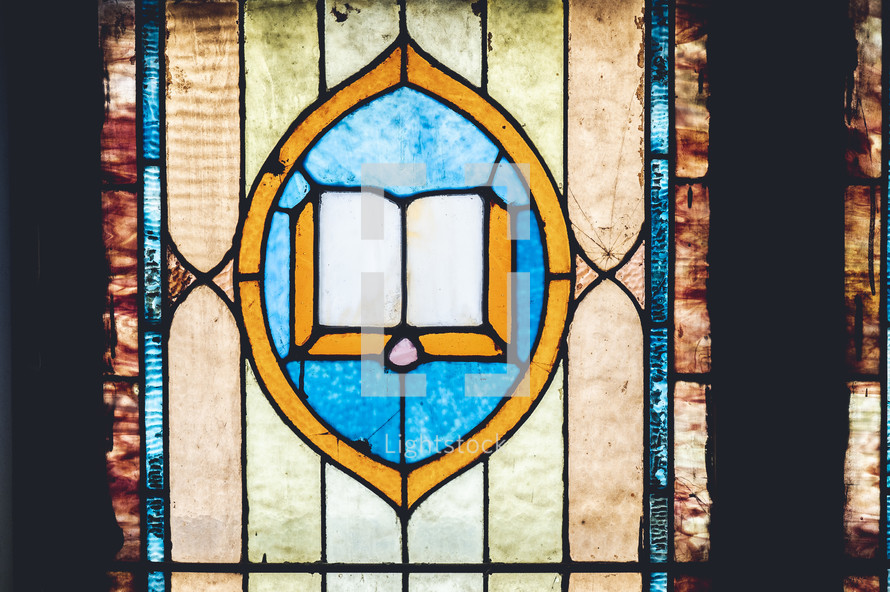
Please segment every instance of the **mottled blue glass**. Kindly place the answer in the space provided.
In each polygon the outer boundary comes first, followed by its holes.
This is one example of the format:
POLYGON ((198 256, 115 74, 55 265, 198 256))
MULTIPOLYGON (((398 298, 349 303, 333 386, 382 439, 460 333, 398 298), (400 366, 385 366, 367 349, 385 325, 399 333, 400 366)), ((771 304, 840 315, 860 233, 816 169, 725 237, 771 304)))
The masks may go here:
POLYGON ((650 170, 650 269, 649 292, 650 314, 653 322, 666 322, 668 311, 669 271, 669 259, 668 254, 670 235, 670 223, 669 214, 670 192, 668 172, 670 167, 668 161, 663 159, 652 159, 650 170))
POLYGON ((146 331, 143 336, 144 374, 145 378, 144 399, 144 433, 146 464, 146 488, 153 491, 161 491, 164 487, 164 450, 163 427, 164 419, 163 396, 163 377, 162 336, 160 332, 152 331, 146 331))
POLYGON ((664 497, 658 497, 654 495, 650 495, 649 524, 649 540, 650 560, 659 563, 663 563, 667 561, 668 551, 668 499, 664 497))
POLYGON ((160 562, 164 560, 165 520, 165 508, 164 499, 157 497, 150 497, 146 499, 146 534, 147 556, 148 560, 154 562, 160 562))
POLYGON ((280 357, 285 357, 289 351, 290 339, 290 292, 292 272, 291 267, 291 239, 290 216, 284 213, 277 212, 272 215, 269 232, 265 247, 263 293, 272 340, 280 357))
MULTIPOLYGON (((510 162, 502 158, 495 168, 495 173, 491 184, 494 192, 507 204, 513 206, 525 206, 529 204, 529 199, 530 191, 521 174, 510 162)), ((525 238, 523 235, 517 238, 525 238)))
POLYGON ((285 186, 279 199, 278 205, 283 209, 290 209, 301 203, 308 193, 310 186, 302 174, 298 172, 294 172, 285 186))
POLYGON ((165 592, 166 588, 166 579, 163 572, 148 572, 148 592, 165 592))
POLYGON ((668 347, 667 328, 652 328, 650 332, 650 357, 649 402, 649 456, 650 460, 649 473, 649 481, 652 487, 663 488, 667 487, 668 465, 668 385, 667 381, 668 347))
POLYGON ((667 586, 668 582, 667 573, 652 573, 650 576, 649 592, 667 592, 668 588, 667 586))
MULTIPOLYGON (((400 396, 362 396, 362 376, 360 360, 340 361, 305 361, 303 383, 307 404, 329 425, 347 440, 357 443, 356 447, 370 454, 392 462, 399 462, 400 396)), ((394 374, 385 376, 395 378, 394 374)))
POLYGON ((414 396, 406 397, 405 441, 406 461, 410 463, 422 460, 444 450, 448 447, 462 445, 458 441, 466 436, 494 410, 519 374, 519 369, 514 365, 497 363, 441 361, 422 364, 411 372, 412 376, 424 375, 425 379, 425 390, 419 394, 414 388, 408 392, 414 396))
POLYGON ((323 135, 306 155, 305 170, 319 184, 347 187, 361 187, 361 168, 363 164, 382 163, 423 163, 426 168, 426 185, 388 188, 394 195, 405 196, 421 191, 469 187, 463 167, 479 163, 495 163, 499 150, 484 133, 466 118, 440 102, 414 89, 400 87, 351 112, 323 135))
POLYGON ((145 167, 143 178, 143 234, 144 292, 144 316, 147 321, 159 321, 161 317, 162 295, 161 266, 162 262, 161 243, 161 198, 160 169, 156 166, 145 167))
POLYGON ((517 226, 524 226, 528 228, 528 240, 516 240, 516 272, 528 274, 528 282, 518 281, 516 286, 517 310, 523 322, 528 317, 528 324, 521 322, 516 333, 517 351, 520 360, 527 361, 530 354, 530 349, 537 337, 542 313, 545 283, 544 268, 544 252, 537 220, 530 210, 519 211, 517 217, 517 226), (521 314, 526 302, 528 303, 528 315, 521 314))
POLYGON ((161 4, 156 0, 146 0, 141 3, 142 9, 142 73, 143 77, 142 92, 142 127, 143 157, 149 159, 160 159, 160 61, 159 57, 160 45, 160 28, 161 4))
POLYGON ((670 53, 671 49, 669 24, 670 16, 667 0, 654 0, 650 11, 651 35, 648 67, 650 88, 649 109, 650 121, 649 148, 654 153, 667 155, 669 148, 669 87, 670 53))
POLYGON ((286 372, 295 387, 298 388, 300 387, 302 375, 303 366, 303 362, 299 361, 295 362, 291 362, 285 365, 286 372))

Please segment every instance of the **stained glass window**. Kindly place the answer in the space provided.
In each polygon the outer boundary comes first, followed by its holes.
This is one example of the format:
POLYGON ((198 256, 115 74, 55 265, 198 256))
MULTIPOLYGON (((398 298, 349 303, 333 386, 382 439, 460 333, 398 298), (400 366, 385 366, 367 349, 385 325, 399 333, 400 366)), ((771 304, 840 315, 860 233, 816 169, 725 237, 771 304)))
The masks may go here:
POLYGON ((101 155, 108 259, 106 397, 117 416, 108 464, 115 512, 125 538, 109 574, 116 590, 374 590, 707 590, 709 575, 692 567, 710 556, 710 336, 707 295, 709 220, 707 6, 701 3, 465 2, 167 2, 123 0, 99 4, 106 96, 101 155))

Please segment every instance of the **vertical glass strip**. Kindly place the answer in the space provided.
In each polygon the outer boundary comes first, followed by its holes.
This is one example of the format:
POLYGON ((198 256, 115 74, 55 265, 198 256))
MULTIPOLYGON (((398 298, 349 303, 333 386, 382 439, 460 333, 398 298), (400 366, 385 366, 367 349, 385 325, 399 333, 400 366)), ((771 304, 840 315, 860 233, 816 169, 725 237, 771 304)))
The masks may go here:
MULTIPOLYGON (((672 13, 669 0, 650 0, 647 4, 647 56, 647 132, 649 156, 648 184, 649 258, 648 295, 650 327, 648 333, 649 395, 647 409, 648 431, 648 533, 649 561, 656 563, 667 563, 670 553, 668 543, 672 529, 669 509, 672 496, 668 484, 671 477, 671 448, 668 418, 670 411, 668 378, 670 302, 671 200, 670 126, 672 53, 671 48, 671 23, 672 13)), ((650 578, 650 591, 667 591, 667 573, 653 573, 650 578)))
POLYGON ((163 492, 165 483, 164 476, 163 402, 162 341, 162 335, 156 331, 145 331, 143 343, 145 376, 144 413, 145 430, 146 482, 147 556, 150 561, 164 561, 164 541, 165 537, 163 492))
POLYGON ((650 119, 649 140, 649 150, 653 153, 667 155, 669 148, 669 102, 670 70, 669 51, 670 45, 668 0, 653 0, 650 9, 650 24, 651 30, 649 44, 649 54, 648 58, 650 93, 648 106, 650 119))
POLYGON ((143 211, 143 218, 144 314, 145 321, 158 322, 161 318, 162 289, 161 272, 162 257, 161 246, 161 195, 160 170, 158 166, 149 166, 144 169, 143 180, 144 184, 143 211))
POLYGON ((652 573, 650 576, 649 592, 667 592, 667 573, 652 573))
POLYGON ((147 592, 164 592, 166 588, 165 575, 161 572, 148 572, 148 588, 147 592))
POLYGON ((669 251, 668 247, 670 239, 669 208, 670 192, 668 160, 654 158, 650 164, 649 194, 650 200, 650 289, 650 308, 651 320, 655 323, 663 323, 667 322, 669 281, 669 251))
MULTIPOLYGON (((153 563, 165 560, 166 521, 164 435, 164 405, 163 336, 159 326, 162 314, 162 252, 161 229, 162 204, 161 171, 159 166, 153 165, 142 168, 142 234, 141 238, 142 260, 142 350, 144 379, 143 400, 143 424, 145 448, 145 497, 144 501, 146 558, 153 563)), ((160 84, 161 72, 160 59, 161 45, 160 30, 163 4, 157 0, 143 0, 138 3, 140 55, 139 72, 140 77, 142 161, 161 159, 160 126, 161 111, 160 84)), ((147 587, 149 592, 162 592, 167 588, 165 575, 160 572, 148 572, 147 587)))
POLYGON ((160 3, 156 0, 143 0, 141 13, 142 19, 141 29, 142 57, 142 133, 143 158, 148 159, 160 159, 160 65, 160 3))
POLYGON ((668 499, 664 497, 656 495, 650 495, 649 538, 650 560, 657 563, 666 563, 668 554, 668 499))
POLYGON ((649 406, 649 483, 652 488, 661 490, 667 487, 668 467, 668 424, 667 343, 667 328, 655 328, 650 330, 650 376, 649 389, 650 395, 649 406))

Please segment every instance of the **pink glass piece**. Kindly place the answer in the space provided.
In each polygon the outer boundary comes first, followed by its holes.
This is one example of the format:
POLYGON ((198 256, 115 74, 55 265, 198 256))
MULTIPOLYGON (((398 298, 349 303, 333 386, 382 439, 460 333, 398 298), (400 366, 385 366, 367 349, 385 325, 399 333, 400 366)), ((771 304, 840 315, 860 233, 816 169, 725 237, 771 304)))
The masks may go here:
POLYGON ((396 366, 407 366, 414 362, 418 359, 418 353, 416 347, 412 341, 407 338, 402 338, 392 349, 389 354, 389 361, 396 366))

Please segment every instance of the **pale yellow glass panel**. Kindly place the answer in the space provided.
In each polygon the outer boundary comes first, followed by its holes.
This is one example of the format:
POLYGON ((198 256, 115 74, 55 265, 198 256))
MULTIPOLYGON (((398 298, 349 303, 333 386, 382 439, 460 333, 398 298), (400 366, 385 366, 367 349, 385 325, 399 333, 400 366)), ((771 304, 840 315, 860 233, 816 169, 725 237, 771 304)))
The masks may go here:
POLYGON ((346 2, 335 0, 325 1, 324 27, 325 34, 324 47, 325 78, 327 87, 331 88, 357 72, 372 61, 394 42, 399 32, 398 2, 394 0, 350 0, 346 2))
POLYGON ((881 392, 879 382, 854 382, 847 385, 850 391, 849 414, 849 432, 844 471, 846 496, 844 515, 845 537, 845 551, 848 556, 856 558, 875 558, 880 548, 880 486, 881 392))
POLYGON ((288 0, 246 0, 244 12, 245 107, 245 183, 249 190, 262 164, 294 120, 317 97, 319 80, 319 57, 317 13, 316 3, 288 0))
POLYGON ((489 546, 491 560, 495 562, 553 562, 562 560, 563 466, 563 367, 560 363, 548 388, 538 406, 516 433, 491 455, 489 463, 489 546))
POLYGON ((208 271, 221 261, 231 245, 239 214, 240 148, 238 2, 194 3, 167 1, 166 136, 168 229, 183 258, 202 271, 208 271))
POLYGON ((474 573, 420 573, 409 575, 409 588, 411 592, 483 592, 484 586, 484 574, 474 573))
POLYGON ((327 576, 327 592, 403 592, 402 587, 402 575, 394 573, 332 573, 327 576))
POLYGON ((481 83, 481 55, 482 51, 481 2, 464 1, 418 0, 407 0, 406 9, 406 18, 408 30, 411 36, 422 48, 445 66, 465 78, 477 88, 481 83))
POLYGON ((248 559, 252 562, 308 562, 321 560, 321 523, 320 458, 280 418, 261 389, 249 363, 245 364, 246 411, 246 465, 248 508, 248 559))
POLYGON ((568 588, 569 592, 640 592, 642 588, 642 578, 640 574, 634 573, 582 573, 571 575, 568 588))
POLYGON ((197 573, 175 572, 170 575, 171 592, 242 592, 242 575, 227 573, 197 573))
POLYGON ((439 562, 450 563, 482 563, 483 556, 483 468, 480 464, 454 479, 430 495, 413 513, 408 524, 408 548, 410 561, 417 563, 439 562))
POLYGON ((603 269, 610 269, 619 263, 632 246, 644 220, 643 101, 643 0, 592 3, 582 0, 569 0, 569 34, 572 41, 569 46, 568 151, 568 209, 576 238, 593 263, 603 269))
POLYGON ((393 508, 378 495, 366 486, 330 464, 325 464, 326 555, 329 562, 360 563, 397 562, 401 560, 401 526, 393 508))
POLYGON ((643 511, 643 404, 644 398, 643 335, 639 317, 629 296, 614 283, 605 281, 588 293, 577 309, 568 337, 568 408, 569 436, 568 459, 569 541, 572 559, 579 561, 632 561, 638 559, 639 526, 643 511))
POLYGON ((554 573, 496 573, 489 576, 489 592, 562 592, 562 575, 554 573))
POLYGON ((563 180, 563 91, 564 80, 563 63, 563 4, 557 0, 542 0, 518 3, 510 0, 488 0, 488 91, 494 99, 506 108, 519 122, 541 154, 561 190, 563 180))
POLYGON ((706 561, 710 553, 710 517, 711 499, 708 487, 707 460, 707 385, 681 381, 676 383, 674 393, 674 535, 675 555, 676 561, 706 561))
POLYGON ((180 305, 173 318, 168 342, 169 378, 169 477, 171 556, 174 561, 207 562, 233 562, 241 559, 242 502, 241 433, 241 369, 239 332, 234 319, 224 302, 208 286, 197 287, 180 305))
POLYGON ((317 574, 287 573, 251 573, 248 577, 248 592, 317 592, 321 590, 321 576, 317 574))

